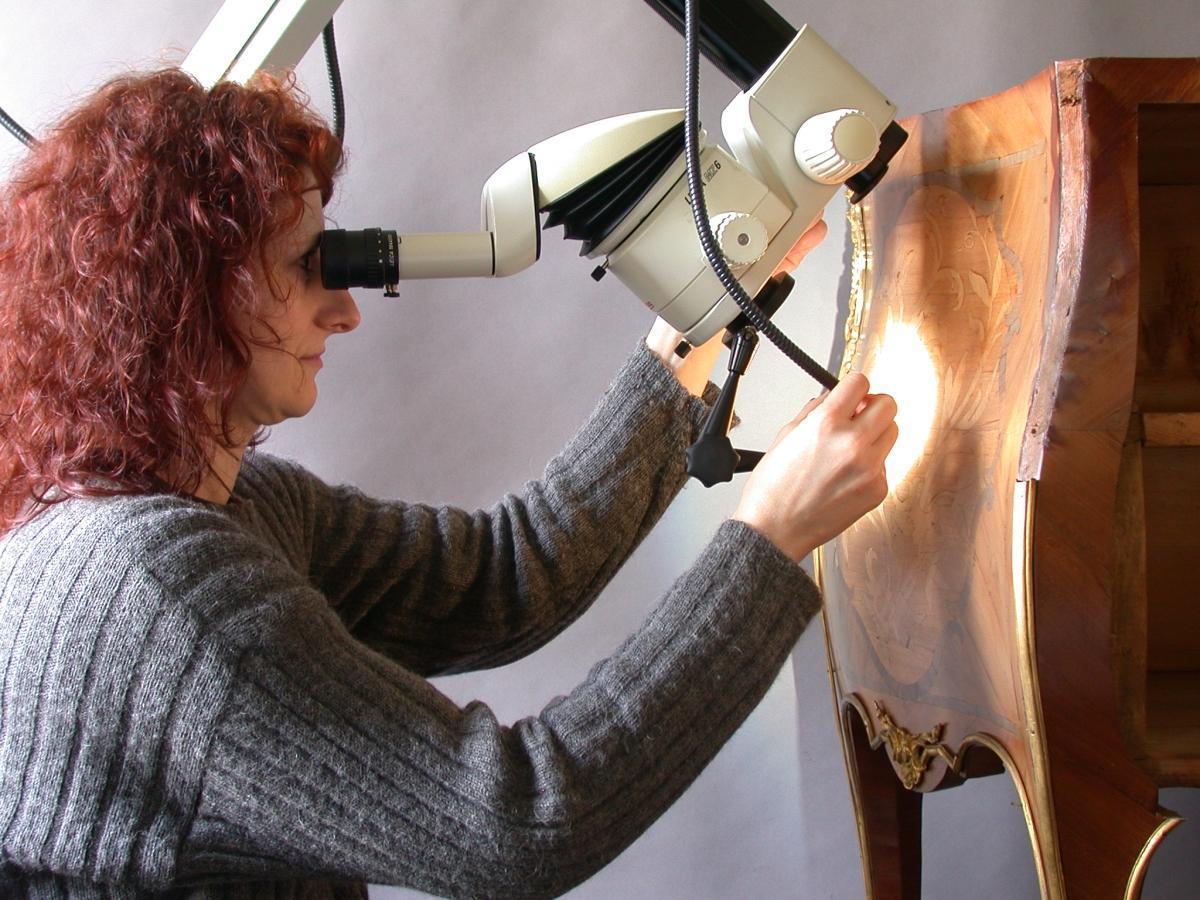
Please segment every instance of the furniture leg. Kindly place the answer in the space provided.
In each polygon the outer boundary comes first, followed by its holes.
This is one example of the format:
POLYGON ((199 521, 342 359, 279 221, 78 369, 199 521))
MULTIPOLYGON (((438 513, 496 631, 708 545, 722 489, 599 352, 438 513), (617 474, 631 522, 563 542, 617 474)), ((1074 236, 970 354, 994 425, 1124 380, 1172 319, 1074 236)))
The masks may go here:
POLYGON ((922 794, 904 788, 892 767, 883 744, 873 749, 864 725, 856 714, 847 709, 842 716, 843 739, 846 746, 866 884, 866 896, 872 900, 921 900, 921 826, 922 794))

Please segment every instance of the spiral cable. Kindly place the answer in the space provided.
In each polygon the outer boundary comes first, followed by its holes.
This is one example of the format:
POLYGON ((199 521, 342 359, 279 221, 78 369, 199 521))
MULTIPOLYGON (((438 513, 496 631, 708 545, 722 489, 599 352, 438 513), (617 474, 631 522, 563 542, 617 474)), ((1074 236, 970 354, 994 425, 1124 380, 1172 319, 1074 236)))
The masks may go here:
POLYGON ((836 387, 838 380, 783 334, 746 293, 729 268, 720 252, 710 225, 703 190, 700 165, 698 100, 699 90, 699 53, 697 0, 685 0, 685 60, 685 155, 687 182, 692 201, 692 209, 697 231, 705 256, 724 287, 756 329, 778 347, 786 356, 827 389, 836 387))
POLYGON ((0 107, 0 124, 27 147, 34 147, 38 142, 30 133, 23 128, 0 107))
POLYGON ((335 134, 340 143, 344 143, 345 121, 344 96, 341 76, 335 41, 333 18, 324 27, 322 34, 325 57, 330 81, 335 134))

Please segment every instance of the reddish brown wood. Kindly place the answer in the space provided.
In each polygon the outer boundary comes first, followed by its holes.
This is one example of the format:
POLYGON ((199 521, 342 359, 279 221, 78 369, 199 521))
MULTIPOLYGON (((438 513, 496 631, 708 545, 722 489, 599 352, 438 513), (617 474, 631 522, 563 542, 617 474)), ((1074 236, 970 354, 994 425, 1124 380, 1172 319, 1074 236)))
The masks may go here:
POLYGON ((844 715, 843 727, 850 749, 852 788, 856 796, 860 833, 863 844, 864 874, 872 886, 874 900, 921 900, 921 830, 922 794, 905 789, 895 776, 885 750, 881 747, 873 750, 863 722, 855 712, 847 710, 844 715))
MULTIPOLYGON (((1159 233, 1164 210, 1156 202, 1146 218, 1139 205, 1148 184, 1169 184, 1185 171, 1195 181, 1195 163, 1182 167, 1180 147, 1200 148, 1195 104, 1200 102, 1200 60, 1090 60, 1067 67, 1074 103, 1061 107, 1061 141, 1082 164, 1071 176, 1079 210, 1076 227, 1084 235, 1077 258, 1063 262, 1078 274, 1061 282, 1052 309, 1069 321, 1060 373, 1056 376, 1043 367, 1042 382, 1055 397, 1050 432, 1043 453, 1034 530, 1034 579, 1036 647, 1059 847, 1068 896, 1121 897, 1137 856, 1164 816, 1157 803, 1156 765, 1133 759, 1119 726, 1128 697, 1118 692, 1112 630, 1120 600, 1113 589, 1116 560, 1130 540, 1116 529, 1117 479, 1131 416, 1145 403, 1143 375, 1161 375, 1163 368, 1138 363, 1163 332, 1187 331, 1199 299, 1193 293, 1191 314, 1175 312, 1150 331, 1138 324, 1160 315, 1150 280, 1142 281, 1141 256, 1152 259, 1163 249, 1156 241, 1142 241, 1159 233), (1167 125, 1169 151, 1139 161, 1139 126, 1146 115, 1150 134, 1167 125), (1150 104, 1172 104, 1166 111, 1150 104)), ((1200 409, 1200 381, 1196 377, 1200 347, 1190 347, 1191 364, 1177 368, 1173 396, 1189 411, 1200 409)), ((1162 762, 1188 769, 1186 757, 1200 757, 1200 746, 1178 747, 1180 760, 1162 762)), ((1156 614, 1161 596, 1149 581, 1150 621, 1156 614)), ((1158 552, 1148 531, 1147 564, 1158 552)), ((1174 781, 1200 785, 1200 770, 1192 766, 1193 778, 1174 781)), ((1193 614, 1192 646, 1200 639, 1200 628, 1193 614)), ((1148 670, 1156 665, 1153 645, 1145 655, 1148 670)), ((1191 549, 1199 549, 1193 527, 1191 549)))

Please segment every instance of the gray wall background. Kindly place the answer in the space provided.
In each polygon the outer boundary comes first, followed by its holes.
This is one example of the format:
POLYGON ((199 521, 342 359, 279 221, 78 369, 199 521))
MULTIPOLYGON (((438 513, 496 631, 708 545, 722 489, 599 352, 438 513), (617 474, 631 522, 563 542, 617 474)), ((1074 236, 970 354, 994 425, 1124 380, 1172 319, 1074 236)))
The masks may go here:
MULTIPOLYGON (((360 295, 364 322, 356 334, 331 341, 315 413, 277 428, 266 448, 302 461, 326 479, 352 482, 381 495, 474 508, 534 477, 580 423, 611 376, 651 323, 647 312, 611 278, 595 285, 574 246, 548 231, 541 262, 507 281, 407 282, 398 300, 360 295)), ((631 111, 682 105, 682 40, 639 0, 432 0, 347 0, 336 20, 347 99, 350 169, 329 212, 342 227, 385 225, 411 231, 476 229, 479 189, 495 167, 544 137, 587 121, 631 111)), ((863 891, 853 819, 832 709, 821 629, 814 623, 765 701, 689 792, 620 859, 570 895, 577 898, 862 897, 863 891)), ((1162 0, 1150 6, 1121 0, 980 0, 972 3, 845 0, 837 6, 776 0, 775 7, 796 26, 809 21, 908 115, 973 99, 1021 82, 1055 59, 1088 56, 1188 56, 1200 51, 1196 0, 1162 0)), ((124 69, 181 60, 219 6, 219 0, 113 0, 69 4, 0 0, 0 104, 35 134, 101 80, 124 69)), ((734 507, 740 484, 711 490, 690 486, 592 611, 550 647, 504 670, 442 680, 439 687, 459 701, 482 697, 508 722, 533 712, 573 685, 629 632, 734 507)), ((930 796, 925 803, 925 898, 1026 898, 1038 893, 1021 810, 1011 783, 1003 775, 930 796)), ((784 329, 820 360, 833 353, 844 258, 844 208, 838 199, 826 212, 832 234, 797 274, 801 286, 778 317, 784 329)), ((763 350, 740 397, 740 446, 762 446, 817 388, 772 349, 763 350)), ((1150 867, 1146 898, 1200 897, 1200 828, 1190 820, 1170 834, 1150 867)), ((702 116, 713 133, 735 88, 706 63, 702 73, 702 116)), ((318 109, 329 107, 319 43, 298 70, 318 109)), ((1199 791, 1166 790, 1161 802, 1193 819, 1200 813, 1199 791)), ((0 177, 22 150, 0 133, 0 177)), ((374 888, 377 899, 419 896, 400 889, 374 888)))

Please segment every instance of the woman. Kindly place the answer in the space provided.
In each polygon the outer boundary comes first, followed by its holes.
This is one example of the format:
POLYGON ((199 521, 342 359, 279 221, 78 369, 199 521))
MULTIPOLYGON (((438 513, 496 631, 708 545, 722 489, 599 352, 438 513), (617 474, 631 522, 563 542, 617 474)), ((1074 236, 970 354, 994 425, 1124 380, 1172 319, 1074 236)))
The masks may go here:
MULTIPOLYGON (((624 365, 589 421, 534 485, 481 513, 377 501, 252 449, 264 426, 309 412, 326 340, 359 324, 351 296, 320 286, 316 241, 341 155, 335 140, 284 84, 222 85, 208 92, 176 70, 114 80, 61 123, 16 172, 0 208, 0 645, 4 710, 0 722, 0 891, 33 896, 132 896, 197 888, 218 896, 360 896, 363 881, 405 884, 446 896, 550 896, 582 881, 617 855, 682 792, 761 698, 820 600, 798 561, 884 497, 883 460, 895 439, 894 404, 852 375, 786 427, 746 485, 738 510, 635 634, 571 694, 509 728, 480 703, 456 708, 424 677, 502 664, 535 650, 583 612, 682 487, 681 458, 706 410, 700 395, 715 347, 680 362, 670 353, 677 336, 660 324, 624 365)), ((822 225, 798 244, 796 259, 823 236, 822 225)))

